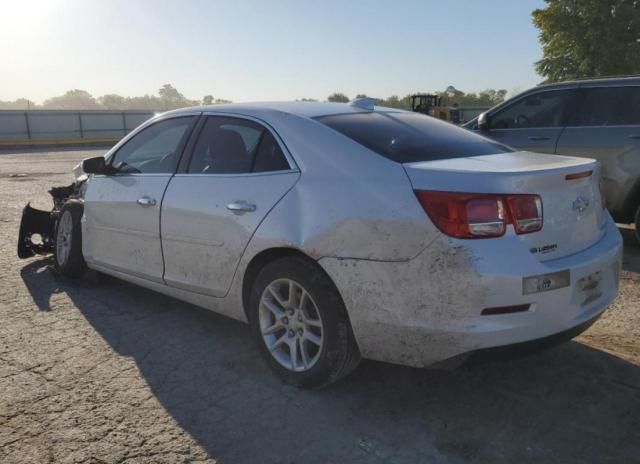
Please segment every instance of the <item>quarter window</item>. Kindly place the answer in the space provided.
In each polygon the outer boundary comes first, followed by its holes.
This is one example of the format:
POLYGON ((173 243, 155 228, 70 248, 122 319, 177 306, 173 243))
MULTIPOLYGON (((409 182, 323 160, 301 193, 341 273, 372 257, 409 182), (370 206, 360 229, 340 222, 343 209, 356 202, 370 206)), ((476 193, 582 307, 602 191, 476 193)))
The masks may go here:
POLYGON ((288 163, 285 158, 277 142, 272 134, 268 131, 264 130, 260 144, 256 153, 253 168, 253 172, 264 172, 285 170, 289 169, 288 163))
POLYGON ((491 115, 490 120, 490 129, 538 128, 545 127, 557 127, 562 125, 564 114, 574 90, 559 90, 557 91, 549 91, 539 92, 525 97, 505 109, 491 115))
POLYGON ((579 126, 602 126, 625 125, 640 125, 640 87, 628 86, 630 87, 617 87, 587 88, 583 90, 584 94, 584 98, 579 112, 576 116, 575 121, 570 125, 579 126))
POLYGON ((174 173, 180 157, 180 149, 186 136, 193 117, 180 117, 161 121, 149 126, 134 136, 122 147, 116 152, 110 164, 119 172, 124 173, 174 173))
POLYGON ((210 174, 236 174, 258 172, 288 170, 289 166, 280 148, 272 134, 266 128, 254 122, 238 118, 220 117, 208 117, 201 131, 194 149, 188 170, 189 173, 210 174))

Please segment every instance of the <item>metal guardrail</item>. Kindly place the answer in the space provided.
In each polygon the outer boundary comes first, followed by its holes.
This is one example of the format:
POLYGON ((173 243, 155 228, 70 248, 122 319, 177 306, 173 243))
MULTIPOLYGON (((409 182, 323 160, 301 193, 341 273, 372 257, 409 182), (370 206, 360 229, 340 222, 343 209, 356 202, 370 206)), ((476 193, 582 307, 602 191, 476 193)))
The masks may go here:
POLYGON ((54 145, 67 144, 114 143, 145 121, 157 113, 153 111, 139 110, 35 110, 28 111, 17 110, 0 110, 0 147, 15 146, 54 145))

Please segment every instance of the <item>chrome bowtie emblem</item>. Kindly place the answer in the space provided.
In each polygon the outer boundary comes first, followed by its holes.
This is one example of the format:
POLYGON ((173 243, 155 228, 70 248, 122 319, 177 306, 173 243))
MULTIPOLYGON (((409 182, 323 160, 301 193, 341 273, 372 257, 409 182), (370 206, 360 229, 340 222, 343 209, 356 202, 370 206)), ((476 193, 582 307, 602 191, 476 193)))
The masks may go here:
POLYGON ((579 196, 573 203, 573 210, 580 212, 582 212, 586 210, 590 204, 588 199, 584 198, 583 196, 579 196))

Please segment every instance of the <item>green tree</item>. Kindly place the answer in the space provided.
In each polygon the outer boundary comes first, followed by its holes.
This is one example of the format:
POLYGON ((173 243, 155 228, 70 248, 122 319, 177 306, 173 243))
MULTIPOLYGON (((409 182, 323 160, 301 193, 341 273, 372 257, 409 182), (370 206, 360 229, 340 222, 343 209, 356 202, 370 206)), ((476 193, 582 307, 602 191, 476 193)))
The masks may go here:
POLYGON ((640 2, 636 0, 545 0, 547 6, 532 13, 534 25, 540 30, 539 39, 543 48, 543 58, 535 63, 537 72, 544 77, 546 82, 553 82, 576 78, 640 73, 640 2))
POLYGON ((159 95, 164 109, 170 109, 181 108, 181 107, 198 105, 200 101, 189 100, 174 87, 170 84, 164 84, 159 90, 159 95))
POLYGON ((330 102, 336 102, 345 103, 349 102, 349 99, 345 94, 337 92, 332 94, 326 99, 330 102))
POLYGON ((205 95, 202 100, 202 105, 212 105, 214 101, 214 97, 211 95, 205 95))
POLYGON ((0 109, 24 110, 32 109, 36 109, 37 105, 32 101, 25 98, 19 98, 14 101, 0 101, 0 109))
POLYGON ((385 99, 376 99, 375 105, 382 106, 394 108, 406 108, 403 103, 401 99, 396 95, 393 95, 385 99))
POLYGON ((64 95, 51 98, 45 101, 42 106, 47 109, 75 109, 79 110, 90 109, 99 109, 100 106, 96 100, 91 94, 84 90, 77 89, 67 91, 64 95))
POLYGON ((145 94, 147 95, 136 97, 130 97, 126 99, 125 109, 140 110, 154 110, 156 111, 164 109, 163 103, 159 97, 152 95, 145 94))
POLYGON ((108 94, 102 96, 98 98, 98 103, 105 109, 109 109, 118 110, 125 109, 127 105, 127 100, 122 96, 115 94, 108 94))
POLYGON ((487 89, 477 93, 466 93, 459 90, 438 92, 436 93, 442 97, 442 104, 448 106, 452 106, 456 104, 462 107, 475 106, 489 107, 497 104, 503 102, 508 92, 506 89, 487 89))

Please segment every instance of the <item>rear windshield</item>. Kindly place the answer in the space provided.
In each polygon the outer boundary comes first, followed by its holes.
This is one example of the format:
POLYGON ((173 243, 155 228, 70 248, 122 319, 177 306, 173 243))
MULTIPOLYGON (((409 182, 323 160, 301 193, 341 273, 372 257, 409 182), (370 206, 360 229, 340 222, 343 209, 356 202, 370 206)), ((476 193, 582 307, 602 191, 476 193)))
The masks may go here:
POLYGON ((383 156, 396 162, 403 163, 438 160, 509 152, 514 151, 501 144, 493 142, 464 129, 459 128, 449 123, 421 114, 406 112, 381 113, 380 112, 344 114, 319 117, 315 119, 383 156))

